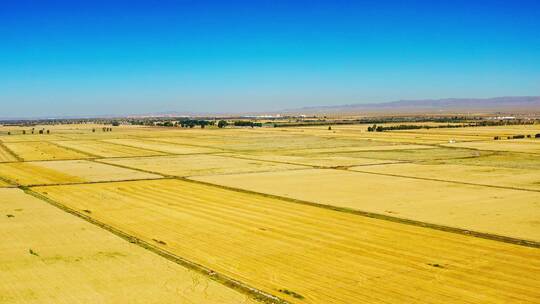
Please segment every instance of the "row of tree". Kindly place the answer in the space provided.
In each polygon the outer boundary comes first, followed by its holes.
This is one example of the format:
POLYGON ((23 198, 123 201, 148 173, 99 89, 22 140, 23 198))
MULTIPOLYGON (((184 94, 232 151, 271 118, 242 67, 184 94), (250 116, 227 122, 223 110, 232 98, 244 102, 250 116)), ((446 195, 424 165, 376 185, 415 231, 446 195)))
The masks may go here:
MULTIPOLYGON (((50 134, 50 130, 40 129, 39 131, 38 129, 38 134, 50 134)), ((35 128, 32 128, 30 131, 31 134, 35 134, 35 128)), ((22 134, 25 135, 27 134, 27 132, 26 130, 22 130, 22 134)), ((11 131, 8 131, 7 134, 10 135, 11 135, 11 131)))

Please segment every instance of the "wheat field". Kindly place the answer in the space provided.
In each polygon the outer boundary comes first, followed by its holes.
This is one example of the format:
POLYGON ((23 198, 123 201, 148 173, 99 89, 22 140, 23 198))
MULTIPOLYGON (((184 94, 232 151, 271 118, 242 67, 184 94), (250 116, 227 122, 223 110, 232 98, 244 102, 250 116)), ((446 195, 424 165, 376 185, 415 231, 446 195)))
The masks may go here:
POLYGON ((540 130, 537 125, 366 132, 367 125, 266 128, 167 128, 122 125, 104 133, 99 124, 37 125, 35 129, 49 129, 51 134, 32 134, 29 127, 0 126, 0 303, 277 303, 540 303, 540 177, 539 138, 493 140, 494 136, 530 135, 540 130))

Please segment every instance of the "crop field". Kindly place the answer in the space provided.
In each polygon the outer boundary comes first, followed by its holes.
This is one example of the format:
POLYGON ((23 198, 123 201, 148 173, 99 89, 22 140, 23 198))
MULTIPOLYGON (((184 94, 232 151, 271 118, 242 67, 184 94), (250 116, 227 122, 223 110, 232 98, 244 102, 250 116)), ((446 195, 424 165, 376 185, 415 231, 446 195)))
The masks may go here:
POLYGON ((532 274, 540 269, 540 263, 530 264, 530 259, 539 262, 540 254, 536 249, 526 248, 416 227, 381 221, 309 206, 177 180, 163 180, 67 186, 38 187, 34 190, 76 210, 90 210, 93 217, 150 242, 154 241, 168 250, 231 276, 240 277, 251 285, 271 293, 288 290, 299 296, 281 295, 290 302, 325 303, 348 303, 360 301, 392 302, 415 301, 420 299, 451 303, 459 298, 471 301, 482 298, 489 302, 502 302, 513 298, 532 301, 540 299, 539 285, 532 274), (384 292, 378 288, 378 282, 385 285, 384 292), (428 264, 444 265, 440 270, 428 264), (531 276, 520 276, 524 272, 531 272, 531 276), (396 243, 391 239, 408 240, 396 243), (462 249, 471 245, 472 251, 462 249))
POLYGON ((26 161, 45 160, 74 159, 91 158, 88 155, 61 147, 51 142, 42 141, 44 142, 24 142, 4 143, 5 146, 16 154, 22 159, 26 161))
POLYGON ((262 152, 260 153, 243 154, 241 153, 231 153, 221 154, 225 156, 238 157, 246 159, 259 160, 283 163, 286 164, 299 164, 307 166, 324 167, 354 166, 367 165, 390 163, 394 163, 397 161, 355 157, 352 157, 338 153, 337 154, 311 153, 306 152, 302 155, 292 155, 274 154, 266 152, 262 152))
POLYGON ((176 144, 172 144, 157 142, 149 140, 133 139, 112 139, 107 141, 112 143, 124 145, 129 147, 133 147, 140 148, 152 151, 163 152, 173 154, 189 154, 204 153, 217 152, 220 150, 212 148, 185 146, 180 145, 176 144))
POLYGON ((94 155, 98 157, 123 157, 142 156, 163 155, 164 153, 155 151, 151 151, 143 149, 137 148, 132 147, 124 145, 119 145, 102 141, 94 140, 86 140, 82 141, 78 140, 71 140, 69 141, 55 141, 55 144, 69 148, 74 149, 81 151, 90 155, 94 155))
POLYGON ((0 146, 0 162, 5 162, 16 161, 17 159, 16 157, 5 148, 1 145, 0 146))
POLYGON ((217 155, 177 155, 175 156, 152 157, 138 158, 119 158, 103 160, 105 163, 143 170, 162 174, 182 177, 187 176, 212 175, 217 175, 233 173, 243 173, 265 171, 277 171, 307 168, 304 166, 269 162, 229 157, 217 155))
POLYGON ((104 230, 43 202, 17 189, 0 189, 0 273, 0 303, 177 303, 251 303, 245 296, 213 281, 202 275, 189 270, 128 242, 104 230))
POLYGON ((150 179, 161 178, 158 175, 112 166, 105 164, 83 160, 69 160, 67 161, 52 161, 30 162, 17 162, 0 164, 0 176, 15 183, 22 185, 53 184, 94 182, 145 179, 150 179))
POLYGON ((475 142, 447 144, 444 146, 449 146, 467 148, 482 150, 495 151, 522 152, 534 153, 540 155, 540 140, 530 141, 525 140, 517 141, 506 141, 502 140, 501 141, 475 142))
POLYGON ((540 138, 506 139, 516 135, 540 133, 539 125, 418 129, 367 133, 367 125, 350 125, 262 128, 218 127, 194 128, 134 126, 108 126, 91 123, 24 127, 0 125, 0 303, 264 303, 268 304, 393 303, 540 303, 540 163, 540 138), (32 134, 31 130, 50 130, 49 134, 32 134))
POLYGON ((538 169, 516 168, 506 168, 483 166, 474 166, 443 164, 430 164, 426 163, 422 164, 404 163, 406 164, 398 164, 379 166, 371 166, 353 167, 349 170, 353 170, 408 177, 412 177, 439 180, 453 181, 466 183, 487 185, 510 188, 540 190, 540 177, 538 173, 538 169))
POLYGON ((322 204, 396 216, 430 223, 514 237, 540 241, 540 233, 537 208, 540 204, 540 196, 537 192, 523 191, 418 179, 340 170, 318 169, 230 175, 225 179, 215 176, 196 177, 196 180, 237 188, 322 204))

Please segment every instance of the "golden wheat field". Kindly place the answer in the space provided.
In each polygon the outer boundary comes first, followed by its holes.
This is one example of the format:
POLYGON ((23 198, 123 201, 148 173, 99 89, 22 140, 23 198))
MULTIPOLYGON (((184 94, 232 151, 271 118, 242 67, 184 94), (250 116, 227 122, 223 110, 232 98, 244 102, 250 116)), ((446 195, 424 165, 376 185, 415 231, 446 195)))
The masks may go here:
POLYGON ((252 303, 247 297, 214 281, 203 275, 187 269, 124 240, 100 228, 31 196, 18 189, 0 189, 0 273, 0 303, 177 303, 252 303))
POLYGON ((440 128, 367 133, 367 125, 261 128, 196 128, 117 126, 106 133, 100 124, 38 125, 34 130, 50 130, 48 134, 31 134, 31 127, 5 126, 0 128, 0 303, 454 303, 540 303, 540 138, 506 139, 510 136, 540 133, 538 125, 487 127, 440 128))

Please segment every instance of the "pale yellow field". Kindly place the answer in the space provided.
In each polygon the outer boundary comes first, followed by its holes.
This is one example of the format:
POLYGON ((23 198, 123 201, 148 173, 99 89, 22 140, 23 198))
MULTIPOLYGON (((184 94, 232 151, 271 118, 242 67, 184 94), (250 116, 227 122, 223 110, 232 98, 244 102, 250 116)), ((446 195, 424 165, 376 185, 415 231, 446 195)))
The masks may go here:
POLYGON ((497 126, 476 127, 454 128, 427 129, 423 129, 400 131, 395 132, 407 132, 424 133, 437 134, 458 135, 487 136, 492 138, 495 136, 499 136, 528 135, 534 135, 540 132, 540 125, 539 124, 535 125, 519 125, 497 126))
POLYGON ((534 140, 522 140, 495 140, 483 142, 476 142, 460 143, 446 144, 443 146, 467 148, 492 151, 524 152, 540 154, 540 139, 534 140))
POLYGON ((142 172, 84 160, 69 160, 65 161, 21 162, 0 164, 0 176, 21 185, 51 184, 72 183, 92 182, 111 181, 160 178, 160 175, 151 174, 142 172))
POLYGON ((399 164, 357 167, 349 168, 351 170, 403 176, 443 180, 485 185, 505 187, 512 187, 524 189, 540 190, 540 175, 537 169, 522 169, 481 166, 452 165, 448 164, 414 164, 408 163, 406 164, 399 164))
POLYGON ((154 241, 162 248, 240 280, 260 289, 275 294, 293 303, 505 303, 511 302, 534 303, 540 301, 540 282, 536 279, 540 268, 540 250, 380 220, 233 191, 176 180, 161 180, 84 185, 39 187, 35 190, 76 210, 90 210, 92 217, 145 240, 154 241))
POLYGON ((153 151, 164 152, 174 154, 189 154, 204 153, 219 152, 219 149, 187 146, 183 146, 178 144, 164 143, 149 140, 131 139, 113 139, 105 141, 116 144, 120 144, 133 147, 145 149, 153 151))
POLYGON ((502 168, 507 168, 530 169, 540 170, 540 158, 537 154, 523 153, 497 152, 490 152, 480 151, 480 157, 469 157, 437 160, 437 163, 470 165, 479 166, 486 166, 502 168))
POLYGON ((323 167, 354 166, 379 164, 396 162, 397 161, 363 158, 344 156, 340 153, 332 155, 328 154, 319 154, 305 153, 303 156, 299 155, 285 155, 266 153, 261 153, 242 154, 238 153, 227 153, 222 155, 234 157, 239 157, 249 159, 278 162, 294 164, 310 166, 323 167))
POLYGON ((92 140, 73 140, 71 141, 56 141, 55 144, 69 148, 73 148, 91 155, 95 155, 101 157, 121 157, 142 156, 161 155, 165 154, 155 151, 151 151, 138 148, 131 147, 123 145, 118 145, 111 143, 102 141, 92 140))
POLYGON ((212 303, 255 303, 243 295, 195 272, 186 269, 142 248, 132 244, 102 229, 24 193, 17 189, 0 189, 0 303, 56 303, 60 304, 85 303, 212 303))
POLYGON ((21 158, 26 161, 43 160, 50 160, 73 159, 78 159, 91 158, 88 155, 64 148, 61 147, 52 143, 43 141, 44 142, 21 142, 5 143, 5 145, 21 158))
MULTIPOLYGON (((417 150, 413 149, 409 150, 393 150, 371 151, 365 151, 342 153, 337 154, 333 153, 327 153, 324 155, 338 155, 344 157, 363 158, 387 160, 402 161, 408 161, 419 162, 424 161, 447 160, 456 159, 473 158, 491 154, 494 152, 465 149, 457 149, 441 147, 442 148, 423 149, 417 150)), ((297 152, 297 155, 302 155, 302 152, 297 152)), ((323 155, 322 153, 318 155, 323 155)))
POLYGON ((225 178, 215 176, 195 177, 194 179, 226 186, 298 199, 322 204, 378 213, 437 224, 514 237, 540 241, 540 195, 536 192, 502 189, 399 177, 386 176, 341 170, 317 169, 229 175, 225 178))
MULTIPOLYGON (((331 137, 315 136, 311 134, 290 134, 290 132, 279 132, 271 131, 261 134, 260 130, 254 134, 244 133, 223 134, 222 136, 189 138, 158 138, 155 140, 180 144, 195 144, 201 146, 208 146, 230 151, 278 151, 304 149, 313 149, 330 148, 339 149, 357 147, 362 147, 366 148, 384 145, 388 145, 388 143, 366 140, 368 139, 352 139, 337 137, 331 137)), ((214 132, 221 132, 219 130, 214 132)))
POLYGON ((150 157, 140 158, 119 158, 104 160, 102 161, 106 163, 125 166, 168 175, 177 176, 192 176, 237 173, 277 171, 299 169, 305 168, 304 166, 284 164, 263 161, 242 159, 216 155, 178 155, 176 156, 150 157))

